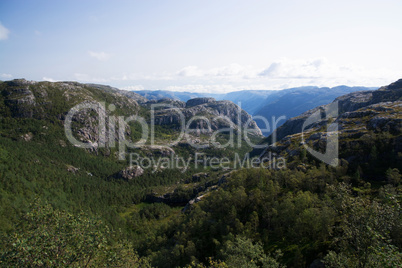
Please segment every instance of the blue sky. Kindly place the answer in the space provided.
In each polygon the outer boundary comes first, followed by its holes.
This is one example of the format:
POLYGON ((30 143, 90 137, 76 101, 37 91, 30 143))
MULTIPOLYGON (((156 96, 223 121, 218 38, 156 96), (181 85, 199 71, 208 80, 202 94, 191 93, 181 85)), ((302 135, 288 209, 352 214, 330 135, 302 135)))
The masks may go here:
POLYGON ((34 80, 62 81, 69 80, 106 84, 125 89, 162 89, 184 91, 223 92, 247 89, 281 89, 295 86, 312 85, 323 86, 348 85, 379 86, 387 84, 402 77, 402 20, 400 16, 402 1, 395 0, 337 1, 288 1, 207 1, 169 1, 144 0, 140 1, 39 1, 0 0, 0 80, 23 78, 34 80))

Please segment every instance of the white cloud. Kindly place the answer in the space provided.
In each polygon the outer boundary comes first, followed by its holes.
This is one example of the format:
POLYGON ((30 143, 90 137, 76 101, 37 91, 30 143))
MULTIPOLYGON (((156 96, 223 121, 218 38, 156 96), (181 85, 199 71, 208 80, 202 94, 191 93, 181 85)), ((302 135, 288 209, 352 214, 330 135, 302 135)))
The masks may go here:
POLYGON ((52 82, 56 82, 58 81, 52 78, 47 77, 43 77, 42 80, 45 81, 52 82))
POLYGON ((208 69, 203 69, 194 65, 185 67, 175 72, 145 73, 123 73, 108 77, 104 77, 94 74, 75 73, 74 77, 77 81, 96 83, 109 83, 116 87, 128 90, 158 89, 174 91, 181 91, 211 93, 224 93, 242 90, 279 90, 293 87, 308 86, 331 87, 340 85, 355 86, 379 86, 386 85, 400 78, 401 74, 398 70, 391 70, 379 68, 371 69, 350 64, 346 65, 339 65, 324 58, 302 59, 288 59, 284 58, 267 64, 265 68, 257 68, 249 66, 234 64, 208 69))
POLYGON ((1 21, 0 24, 0 40, 4 40, 8 39, 8 36, 10 32, 6 27, 1 24, 1 21))
POLYGON ((274 90, 304 86, 333 86, 344 85, 355 86, 359 85, 364 86, 378 86, 387 84, 399 78, 398 72, 382 69, 369 70, 363 67, 352 65, 338 65, 324 58, 300 59, 287 59, 285 58, 268 64, 266 68, 258 69, 251 66, 243 66, 238 64, 234 64, 205 70, 201 69, 196 66, 188 66, 177 72, 174 81, 175 84, 166 86, 165 89, 176 91, 186 91, 218 93, 242 90, 274 90))
POLYGON ((365 81, 370 80, 376 83, 379 81, 384 80, 394 79, 398 77, 398 73, 393 70, 388 70, 379 68, 373 69, 368 69, 364 67, 351 64, 347 65, 339 65, 331 62, 324 58, 300 60, 291 60, 286 58, 274 62, 258 74, 261 78, 266 79, 296 80, 298 79, 320 84, 324 83, 334 84, 334 83, 351 85, 356 83, 360 84, 365 81))
POLYGON ((210 85, 200 84, 185 84, 187 85, 175 86, 167 86, 164 90, 180 92, 187 92, 208 93, 223 94, 225 93, 244 90, 275 90, 282 89, 288 87, 275 86, 271 86, 267 84, 247 84, 243 85, 239 84, 214 84, 210 85))
POLYGON ((251 66, 243 66, 239 64, 236 63, 225 66, 211 69, 205 73, 209 76, 228 77, 247 78, 255 76, 256 70, 251 66))
POLYGON ((200 77, 205 75, 205 72, 201 70, 196 66, 187 66, 177 72, 177 75, 187 77, 200 77))
POLYGON ((1 78, 10 79, 14 76, 13 75, 4 73, 0 74, 0 76, 1 78))
POLYGON ((374 84, 378 85, 379 81, 392 81, 392 79, 396 79, 400 76, 397 71, 391 70, 384 68, 368 69, 363 67, 350 64, 346 65, 339 65, 329 61, 325 58, 299 59, 290 59, 284 58, 269 64, 266 68, 258 69, 251 66, 245 66, 238 64, 232 64, 220 67, 204 70, 196 66, 188 66, 176 72, 176 76, 172 75, 175 81, 181 81, 187 78, 191 78, 193 82, 198 80, 197 84, 223 83, 231 82, 232 83, 257 83, 269 85, 287 84, 301 86, 307 85, 328 84, 361 84, 367 81, 373 81, 369 84, 374 84))
POLYGON ((88 52, 90 56, 98 60, 102 61, 106 61, 110 59, 111 55, 102 51, 103 52, 98 52, 90 51, 88 52))
POLYGON ((239 89, 231 85, 223 84, 210 85, 196 84, 188 84, 190 85, 176 86, 169 86, 164 89, 170 91, 188 92, 209 93, 222 93, 234 91, 238 91, 239 89))
POLYGON ((277 90, 294 87, 309 86, 331 87, 340 85, 357 86, 370 86, 374 87, 388 84, 400 78, 400 73, 396 70, 392 70, 380 68, 370 69, 360 66, 350 64, 346 65, 341 65, 331 62, 325 58, 299 59, 287 59, 285 58, 268 64, 266 68, 258 69, 252 67, 235 64, 214 68, 207 70, 203 70, 195 66, 189 66, 177 72, 174 81, 163 88, 167 90, 212 93, 224 93, 232 91, 245 90, 277 90))
POLYGON ((351 64, 345 65, 338 65, 324 58, 320 58, 316 59, 310 59, 298 60, 282 59, 272 63, 260 73, 258 75, 262 80, 274 82, 282 81, 282 83, 286 85, 299 86, 311 85, 322 86, 331 86, 344 85, 353 86, 357 85, 368 86, 377 86, 387 84, 399 78, 400 75, 397 71, 380 68, 370 69, 360 66, 351 64))
POLYGON ((331 77, 335 77, 340 75, 340 71, 341 69, 337 66, 332 65, 324 58, 318 58, 320 59, 296 60, 282 59, 282 60, 271 63, 269 67, 260 72, 259 75, 262 76, 274 78, 308 78, 331 77))
POLYGON ((186 77, 224 77, 247 78, 255 76, 258 72, 250 66, 243 66, 239 64, 235 63, 228 65, 214 68, 207 70, 203 70, 196 66, 187 66, 175 73, 179 76, 186 77))
POLYGON ((136 85, 132 86, 128 86, 121 88, 122 90, 133 91, 138 91, 146 89, 143 87, 145 86, 139 85, 136 85))

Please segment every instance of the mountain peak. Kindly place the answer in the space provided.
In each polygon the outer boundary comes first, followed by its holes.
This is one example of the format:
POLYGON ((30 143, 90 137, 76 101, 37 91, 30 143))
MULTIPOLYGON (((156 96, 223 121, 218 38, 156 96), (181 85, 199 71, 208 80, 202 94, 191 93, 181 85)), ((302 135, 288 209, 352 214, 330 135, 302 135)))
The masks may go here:
POLYGON ((389 85, 385 87, 381 88, 381 89, 385 88, 383 89, 393 90, 398 89, 402 89, 402 79, 397 80, 396 82, 392 83, 389 85))
POLYGON ((210 98, 206 97, 204 98, 195 98, 191 99, 186 102, 186 107, 191 107, 196 106, 202 104, 216 102, 215 98, 210 98))

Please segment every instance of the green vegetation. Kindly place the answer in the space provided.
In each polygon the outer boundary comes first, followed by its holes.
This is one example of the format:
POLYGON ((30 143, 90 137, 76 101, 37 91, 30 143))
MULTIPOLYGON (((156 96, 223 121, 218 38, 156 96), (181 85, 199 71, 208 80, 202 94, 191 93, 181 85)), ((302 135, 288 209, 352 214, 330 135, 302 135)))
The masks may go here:
POLYGON ((37 201, 22 218, 15 230, 10 234, 2 237, 3 245, 0 260, 1 266, 30 267, 89 267, 107 267, 111 266, 128 267, 150 267, 147 260, 139 257, 127 241, 116 238, 116 234, 99 220, 92 218, 88 218, 84 213, 72 214, 58 210, 49 205, 42 205, 37 201))
POLYGON ((252 243, 256 245, 263 245, 264 252, 273 255, 280 249, 279 262, 292 267, 303 267, 322 257, 335 268, 334 261, 343 258, 344 263, 356 263, 357 267, 378 267, 382 263, 388 263, 395 268, 402 260, 399 252, 401 245, 401 201, 400 188, 387 185, 378 189, 368 188, 353 188, 349 185, 338 181, 335 170, 323 168, 311 168, 306 172, 290 171, 272 171, 260 169, 244 169, 233 174, 226 186, 212 193, 193 206, 190 212, 180 216, 168 229, 163 231, 164 236, 154 240, 144 247, 145 252, 151 248, 158 250, 149 255, 153 263, 160 267, 183 266, 191 262, 204 261, 211 258, 229 263, 245 261, 253 258, 245 250, 241 250, 246 255, 236 254, 236 258, 229 258, 221 252, 240 243, 252 243), (239 236, 247 238, 248 242, 238 240, 239 236))
MULTIPOLYGON (((335 168, 318 162, 294 139, 289 141, 285 156, 287 169, 243 168, 238 170, 224 169, 209 166, 196 168, 193 160, 187 170, 166 168, 148 169, 139 177, 124 179, 118 173, 128 166, 128 160, 117 161, 116 148, 86 150, 72 146, 65 137, 62 118, 67 110, 77 101, 90 97, 108 104, 117 102, 116 115, 127 115, 134 111, 146 118, 148 110, 131 103, 126 98, 83 85, 67 102, 63 91, 49 83, 33 86, 36 102, 44 102, 43 106, 32 106, 27 102, 16 105, 12 100, 21 98, 18 92, 11 96, 4 89, 0 97, 0 238, 0 267, 100 267, 306 267, 313 263, 325 263, 326 267, 398 267, 402 265, 402 203, 400 133, 396 131, 367 131, 362 135, 342 136, 341 143, 340 165, 335 168), (49 93, 45 99, 42 89, 49 93)), ((243 155, 251 150, 241 138, 241 147, 196 149, 182 142, 173 147, 176 156, 188 157, 197 153, 204 153, 206 157, 226 157, 231 164, 235 160, 234 153, 243 155)), ((158 141, 168 141, 177 137, 177 130, 171 126, 156 126, 158 141)), ((166 151, 143 148, 129 150, 143 156, 165 156, 166 151)), ((132 124, 126 135, 139 139, 139 124, 132 124)), ((229 133, 220 133, 215 139, 223 145, 228 141, 229 133)), ((84 124, 77 120, 76 127, 81 128, 84 124)), ((6 87, 5 83, 0 84, 2 90, 6 87)))

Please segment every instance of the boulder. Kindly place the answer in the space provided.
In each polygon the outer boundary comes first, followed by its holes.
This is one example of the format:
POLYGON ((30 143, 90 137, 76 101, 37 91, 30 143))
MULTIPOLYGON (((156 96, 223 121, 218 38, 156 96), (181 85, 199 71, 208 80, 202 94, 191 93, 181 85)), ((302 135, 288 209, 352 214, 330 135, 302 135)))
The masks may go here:
POLYGON ((29 133, 27 133, 23 135, 21 135, 21 137, 23 140, 28 142, 31 141, 34 136, 30 131, 29 133))
POLYGON ((67 165, 67 171, 72 173, 75 174, 79 171, 79 168, 75 167, 71 165, 67 165))
POLYGON ((129 180, 130 180, 137 177, 141 176, 144 172, 144 170, 139 166, 135 165, 126 168, 119 172, 119 176, 124 179, 129 180))

